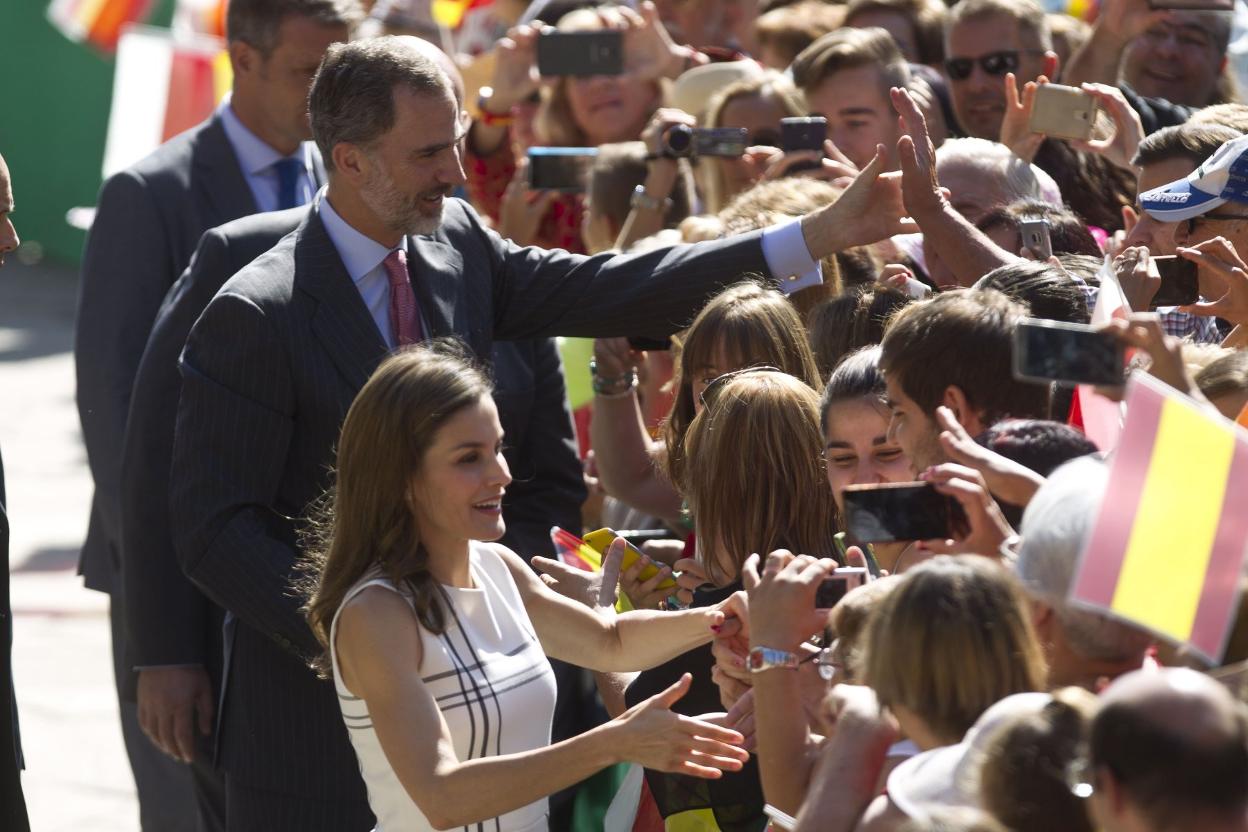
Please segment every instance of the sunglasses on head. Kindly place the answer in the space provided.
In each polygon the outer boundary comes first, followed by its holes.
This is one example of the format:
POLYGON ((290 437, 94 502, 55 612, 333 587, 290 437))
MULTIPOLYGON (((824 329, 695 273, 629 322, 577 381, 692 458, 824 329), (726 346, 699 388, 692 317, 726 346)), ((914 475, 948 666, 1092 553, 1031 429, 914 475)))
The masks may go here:
POLYGON ((1020 58, 1020 51, 1010 50, 990 53, 976 58, 947 58, 944 63, 947 74, 953 80, 964 80, 972 74, 974 66, 978 64, 985 73, 992 76, 1002 76, 1010 72, 1017 72, 1020 58))

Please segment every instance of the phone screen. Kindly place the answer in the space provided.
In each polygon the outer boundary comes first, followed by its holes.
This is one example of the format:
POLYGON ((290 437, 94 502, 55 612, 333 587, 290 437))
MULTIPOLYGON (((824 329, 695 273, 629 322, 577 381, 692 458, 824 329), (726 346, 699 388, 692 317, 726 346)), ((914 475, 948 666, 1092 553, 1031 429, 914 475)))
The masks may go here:
POLYGON ((847 531, 850 536, 858 540, 875 543, 902 541, 948 539, 965 527, 965 514, 955 499, 939 493, 931 483, 905 483, 868 486, 848 486, 844 492, 847 531))
POLYGON ((1029 319, 1019 322, 1015 332, 1013 363, 1014 374, 1018 379, 1043 382, 1057 381, 1078 384, 1116 386, 1124 383, 1125 354, 1121 342, 1088 326, 1059 323, 1045 320, 1029 319))
POLYGON ((1187 305, 1199 302, 1199 289, 1196 264, 1191 261, 1172 255, 1162 255, 1151 259, 1161 279, 1160 287, 1150 303, 1150 309, 1187 305))
POLYGON ((558 32, 551 27, 543 30, 537 40, 536 55, 539 74, 544 77, 569 76, 581 77, 598 76, 618 76, 624 72, 623 46, 623 33, 619 31, 558 32))
POLYGON ((585 191, 590 168, 597 153, 596 148, 534 147, 528 150, 529 172, 529 184, 532 189, 576 193, 585 191))

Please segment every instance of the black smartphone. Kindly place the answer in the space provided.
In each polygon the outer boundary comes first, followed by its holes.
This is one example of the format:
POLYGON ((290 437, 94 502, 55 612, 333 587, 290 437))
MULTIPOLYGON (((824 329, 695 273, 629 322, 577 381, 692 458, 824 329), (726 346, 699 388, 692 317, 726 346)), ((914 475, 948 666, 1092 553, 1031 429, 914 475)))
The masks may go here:
MULTIPOLYGON (((805 150, 823 151, 824 143, 827 137, 827 119, 820 116, 783 118, 780 123, 780 135, 781 149, 786 153, 805 150)), ((788 169, 789 174, 821 167, 817 162, 795 164, 788 169)))
POLYGON ((536 55, 539 74, 544 77, 565 76, 583 77, 594 76, 614 76, 624 74, 623 32, 617 30, 574 32, 560 32, 549 26, 541 32, 537 40, 536 55))
POLYGON ((862 567, 842 567, 835 570, 834 574, 822 581, 816 591, 815 604, 815 609, 830 609, 836 606, 849 591, 865 583, 867 570, 862 567))
POLYGON ((748 144, 748 131, 744 128, 691 128, 686 125, 676 125, 668 129, 663 139, 667 153, 671 156, 680 158, 706 156, 729 158, 738 158, 744 154, 748 144))
POLYGON ((1199 10, 1206 10, 1232 12, 1234 8, 1234 0, 1149 0, 1149 8, 1154 9, 1199 10))
POLYGON ((1023 247, 1031 252, 1036 259, 1042 262, 1047 261, 1053 254, 1050 233, 1050 225, 1047 219, 1040 217, 1026 217, 1020 221, 1019 230, 1023 247))
POLYGON ((1187 305, 1199 302, 1199 289, 1196 263, 1174 255, 1163 255, 1152 258, 1152 262, 1161 278, 1160 288, 1150 303, 1150 309, 1187 305))
POLYGON ((638 336, 627 338, 630 347, 634 350, 643 351, 670 351, 671 347, 671 339, 656 339, 638 336))
POLYGON ((576 193, 585 191, 590 169, 597 154, 596 148, 544 147, 532 147, 527 152, 529 164, 529 184, 531 189, 576 193))
POLYGON ((1014 341, 1013 372, 1017 379, 1047 383, 1055 381, 1077 384, 1116 386, 1124 384, 1125 350, 1117 339, 1090 326, 1035 319, 1025 319, 1017 324, 1014 341))
POLYGON ((864 542, 879 543, 886 542, 943 539, 955 538, 966 526, 965 512, 954 498, 941 494, 931 483, 903 483, 897 484, 847 486, 843 495, 848 536, 864 542))

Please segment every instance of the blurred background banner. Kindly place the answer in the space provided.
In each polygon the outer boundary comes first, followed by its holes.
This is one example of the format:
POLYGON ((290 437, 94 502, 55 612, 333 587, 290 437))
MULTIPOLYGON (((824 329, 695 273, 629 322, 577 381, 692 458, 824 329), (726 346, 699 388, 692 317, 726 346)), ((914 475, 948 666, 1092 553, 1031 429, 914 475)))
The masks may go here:
POLYGON ((127 25, 146 21, 152 10, 153 0, 53 0, 48 9, 48 18, 69 40, 87 43, 105 52, 112 52, 116 47, 123 30, 127 25))
POLYGON ((128 28, 118 42, 111 105, 102 171, 104 178, 133 164, 153 151, 163 142, 206 119, 231 87, 232 73, 224 41, 208 35, 142 26, 128 28))

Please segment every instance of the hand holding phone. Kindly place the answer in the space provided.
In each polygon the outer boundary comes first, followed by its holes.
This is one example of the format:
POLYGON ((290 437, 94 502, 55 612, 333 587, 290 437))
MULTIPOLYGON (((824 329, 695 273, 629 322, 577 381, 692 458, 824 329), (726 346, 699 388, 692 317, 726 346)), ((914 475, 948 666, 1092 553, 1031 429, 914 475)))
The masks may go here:
POLYGON ((1097 99, 1079 88, 1050 83, 1040 85, 1036 88, 1034 101, 1028 128, 1032 132, 1056 138, 1086 141, 1092 137, 1099 105, 1097 99))
POLYGON ((944 539, 955 538, 958 529, 965 528, 965 514, 955 498, 939 493, 931 483, 911 483, 847 486, 843 495, 848 536, 866 543, 944 539))
POLYGON ((816 609, 830 609, 836 606, 846 595, 851 590, 865 584, 868 570, 864 567, 841 567, 836 569, 832 575, 824 579, 817 589, 814 605, 816 609))
POLYGON ((1045 383, 1053 381, 1100 386, 1119 386, 1124 383, 1125 353, 1120 341, 1090 326, 1035 319, 1025 319, 1017 324, 1014 341, 1013 372, 1017 379, 1045 383))
MULTIPOLYGON (((585 543, 605 557, 608 549, 618 536, 615 531, 609 528, 602 528, 586 534, 583 539, 585 543)), ((628 571, 641 559, 650 560, 642 551, 632 544, 626 541, 626 547, 620 567, 621 573, 628 571)), ((661 567, 651 562, 642 568, 638 575, 638 579, 643 582, 648 581, 658 575, 661 567)), ((658 584, 659 589, 674 591, 677 587, 675 579, 670 577, 658 584)))
POLYGON ((527 153, 529 172, 529 187, 534 190, 542 190, 569 193, 581 193, 585 191, 591 166, 597 154, 597 148, 563 147, 530 147, 527 153))
POLYGON ((1042 217, 1027 217, 1021 220, 1019 228, 1023 247, 1033 255, 1039 262, 1046 262, 1053 254, 1050 232, 1050 225, 1047 219, 1042 217))
POLYGON ((536 55, 539 75, 546 77, 569 76, 573 77, 614 76, 622 75, 624 71, 623 31, 613 30, 559 32, 551 26, 542 31, 537 40, 536 55))

